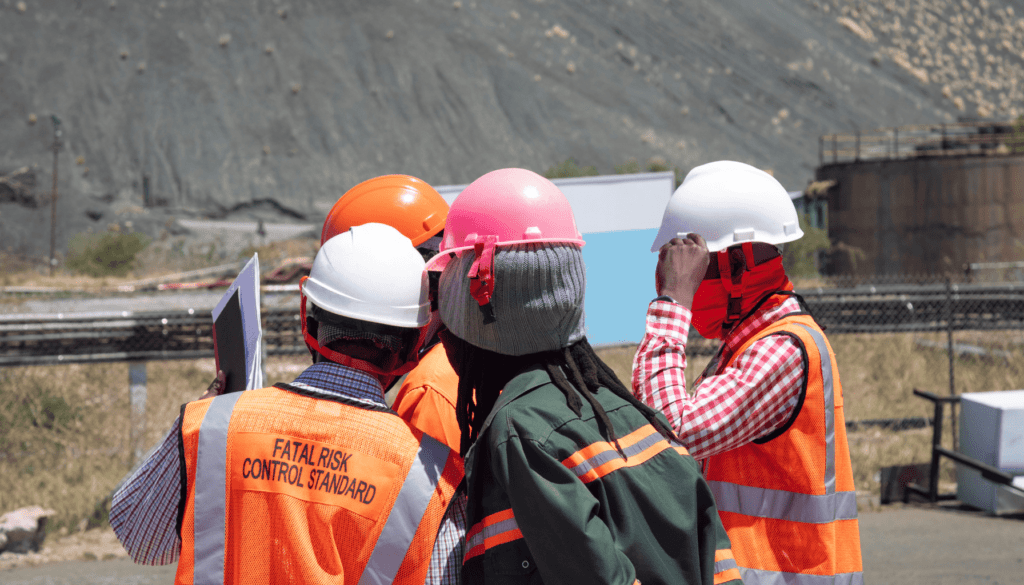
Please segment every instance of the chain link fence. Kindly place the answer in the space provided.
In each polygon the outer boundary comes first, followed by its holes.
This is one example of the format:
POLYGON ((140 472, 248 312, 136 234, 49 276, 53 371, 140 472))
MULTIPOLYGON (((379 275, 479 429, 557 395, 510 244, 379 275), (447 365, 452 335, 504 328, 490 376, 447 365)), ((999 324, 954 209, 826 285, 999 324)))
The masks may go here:
MULTIPOLYGON (((179 310, 136 312, 92 313, 8 317, 0 315, 0 366, 190 359, 213 357, 212 322, 209 311, 179 310)), ((267 355, 285 355, 303 353, 307 350, 302 340, 298 311, 285 309, 269 309, 262 312, 262 325, 267 355)))
MULTIPOLYGON (((897 276, 881 278, 823 278, 793 282, 810 311, 823 326, 836 355, 844 391, 847 428, 858 488, 877 494, 881 487, 880 468, 929 461, 934 422, 931 404, 912 395, 915 388, 942 395, 1024 388, 1024 280, 1013 262, 990 269, 981 266, 952 276, 897 276)), ((213 377, 211 319, 207 310, 171 310, 42 316, 0 316, 0 367, 7 382, 20 388, 27 379, 70 380, 63 372, 106 371, 108 395, 119 395, 115 410, 124 409, 127 428, 111 446, 126 461, 134 461, 155 441, 153 425, 168 417, 153 413, 165 369, 186 368, 189 394, 169 400, 168 404, 190 399, 213 377), (150 363, 148 407, 144 382, 141 391, 130 373, 146 362, 150 363), (131 421, 153 421, 148 428, 131 421), (123 392, 128 378, 131 392, 123 392)), ((265 349, 269 362, 285 360, 297 367, 308 362, 308 351, 302 339, 298 312, 292 308, 273 308, 262 311, 265 349)), ((691 384, 718 348, 718 341, 702 339, 693 331, 688 346, 687 380, 691 384)), ((18 410, 38 425, 58 427, 68 411, 60 400, 36 404, 18 410)), ((957 449, 956 408, 944 413, 943 445, 957 449)), ((955 477, 952 463, 944 461, 940 481, 947 492, 955 477)), ((267 372, 269 381, 283 380, 295 374, 290 370, 285 374, 267 372)), ((7 442, 7 465, 19 450, 7 442)), ((77 407, 70 396, 65 401, 74 412, 77 407)), ((630 354, 630 347, 615 350, 630 354)))
MULTIPOLYGON (((942 420, 935 420, 932 403, 914 395, 915 388, 941 396, 958 396, 965 393, 1009 390, 1024 388, 1024 279, 1015 263, 974 264, 961 272, 938 276, 916 276, 902 275, 869 279, 837 278, 795 283, 826 332, 835 351, 844 390, 848 437, 857 488, 881 495, 881 501, 898 496, 905 488, 906 471, 931 460, 933 434, 938 431, 941 447, 959 451, 960 426, 958 404, 943 410, 942 420)), ((938 462, 935 493, 955 492, 956 464, 945 458, 938 462)), ((932 478, 917 475, 913 481, 928 491, 932 478)))
MULTIPOLYGON (((901 275, 868 278, 833 277, 794 281, 794 286, 817 321, 823 326, 836 357, 844 394, 844 409, 857 489, 873 494, 900 493, 902 488, 885 485, 885 470, 929 462, 935 422, 932 403, 913 395, 914 388, 942 396, 1024 388, 1024 275, 1017 263, 975 264, 969 270, 949 275, 901 275)), ((687 346, 688 362, 686 377, 690 387, 718 348, 718 340, 705 340, 692 330, 687 346)), ((942 445, 956 451, 959 445, 958 407, 947 408, 941 421, 942 445)), ((939 492, 948 492, 955 487, 955 464, 945 459, 940 463, 939 492)))
MULTIPOLYGON (((1024 279, 1000 280, 992 276, 1007 276, 1024 269, 1009 266, 987 273, 981 269, 953 276, 898 276, 865 278, 835 277, 796 281, 794 287, 835 345, 844 346, 845 340, 876 336, 876 343, 900 341, 900 351, 938 356, 946 362, 944 386, 951 392, 984 390, 969 376, 957 382, 957 365, 983 363, 989 372, 1016 373, 1016 359, 1024 347, 1024 279)), ((0 366, 207 358, 213 356, 211 318, 206 310, 181 310, 5 316, 0 314, 0 366)), ((306 353, 297 312, 290 307, 263 310, 264 342, 268 356, 306 353)), ((692 330, 687 352, 696 358, 711 356, 718 348, 717 340, 704 340, 692 330)), ((937 375, 921 382, 937 392, 937 375)), ((909 359, 898 352, 890 356, 890 362, 909 359)), ((849 358, 836 349, 840 365, 849 358)))
MULTIPOLYGON (((980 278, 975 275, 940 276, 833 277, 794 281, 795 289, 816 319, 826 330, 830 339, 840 335, 863 334, 908 334, 919 349, 946 352, 952 373, 959 359, 981 359, 997 368, 1010 361, 1024 346, 1024 278, 998 281, 980 278)), ((692 332, 687 351, 697 356, 714 354, 718 346, 717 340, 705 340, 692 332)))

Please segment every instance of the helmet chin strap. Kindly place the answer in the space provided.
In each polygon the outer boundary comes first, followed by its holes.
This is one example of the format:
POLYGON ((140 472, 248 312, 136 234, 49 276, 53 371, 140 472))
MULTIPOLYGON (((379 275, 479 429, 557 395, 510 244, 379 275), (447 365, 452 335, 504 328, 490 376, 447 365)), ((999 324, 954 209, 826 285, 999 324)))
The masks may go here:
POLYGON ((470 289, 471 295, 478 303, 484 315, 484 324, 492 323, 496 320, 491 302, 494 291, 494 261, 495 247, 499 241, 497 236, 489 235, 478 238, 474 245, 474 260, 467 275, 470 280, 470 289))
POLYGON ((748 242, 741 245, 743 265, 743 269, 735 275, 733 269, 736 264, 732 251, 728 249, 719 251, 716 255, 719 271, 719 277, 723 287, 729 297, 726 316, 722 326, 723 331, 728 331, 743 317, 742 304, 743 295, 747 282, 747 275, 755 266, 755 262, 752 243, 748 242))
POLYGON ((303 285, 308 277, 303 277, 300 283, 300 317, 302 333, 306 344, 310 351, 317 353, 330 361, 366 372, 377 377, 384 387, 389 386, 394 379, 412 370, 419 362, 419 349, 426 340, 427 327, 420 328, 419 337, 413 347, 406 350, 406 361, 401 365, 391 370, 385 370, 370 362, 346 355, 319 344, 318 340, 309 332, 306 311, 307 298, 305 294, 303 285))

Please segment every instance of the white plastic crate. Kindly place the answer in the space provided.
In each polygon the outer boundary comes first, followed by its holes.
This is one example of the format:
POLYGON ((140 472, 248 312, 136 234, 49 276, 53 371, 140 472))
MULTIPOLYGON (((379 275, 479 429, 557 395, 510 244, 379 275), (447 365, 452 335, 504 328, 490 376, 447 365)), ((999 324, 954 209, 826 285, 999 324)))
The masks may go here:
MULTIPOLYGON (((1024 488, 1024 390, 964 394, 961 399, 960 426, 960 451, 964 454, 1013 475, 1018 475, 1013 484, 1024 488)), ((1014 490, 991 482, 982 478, 979 472, 962 465, 957 465, 957 497, 961 502, 987 511, 994 514, 1018 512, 1024 511, 1024 495, 1014 490)))

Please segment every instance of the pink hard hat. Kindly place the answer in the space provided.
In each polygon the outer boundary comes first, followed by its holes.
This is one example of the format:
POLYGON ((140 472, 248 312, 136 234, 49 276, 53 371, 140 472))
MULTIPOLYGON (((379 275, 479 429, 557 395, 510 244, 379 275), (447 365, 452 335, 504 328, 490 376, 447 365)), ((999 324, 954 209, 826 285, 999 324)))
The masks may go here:
POLYGON ((439 254, 427 264, 427 270, 440 271, 449 261, 451 254, 473 249, 479 246, 493 253, 493 247, 527 243, 565 243, 583 246, 584 241, 576 226, 571 206, 563 193, 551 181, 532 171, 516 168, 507 168, 489 172, 474 181, 456 197, 449 211, 439 254))
POLYGON ((494 322, 491 300, 495 287, 494 257, 498 247, 519 244, 555 244, 583 246, 584 242, 576 226, 571 207, 563 193, 549 180, 529 170, 514 168, 493 170, 474 181, 456 197, 450 208, 439 253, 427 263, 426 270, 442 271, 454 256, 470 250, 473 254, 473 261, 467 275, 471 282, 470 292, 488 316, 484 323, 494 322))

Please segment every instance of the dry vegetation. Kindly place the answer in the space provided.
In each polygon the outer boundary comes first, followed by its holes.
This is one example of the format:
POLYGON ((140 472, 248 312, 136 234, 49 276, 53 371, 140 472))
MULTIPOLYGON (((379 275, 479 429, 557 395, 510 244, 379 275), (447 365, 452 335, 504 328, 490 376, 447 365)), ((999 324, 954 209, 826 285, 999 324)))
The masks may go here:
MULTIPOLYGON (((828 336, 837 357, 844 393, 845 417, 849 421, 933 416, 932 404, 913 395, 912 390, 916 388, 942 395, 948 394, 948 364, 945 349, 919 346, 918 340, 945 344, 945 336, 941 334, 844 334, 828 336)), ((859 490, 879 494, 878 472, 880 467, 929 462, 932 427, 896 432, 871 427, 848 434, 856 484, 859 490)), ((956 333, 955 343, 969 343, 1009 353, 1010 357, 990 359, 959 357, 954 364, 957 393, 1019 389, 1024 385, 1024 331, 956 333)), ((635 346, 602 348, 599 353, 625 383, 629 384, 631 363, 635 346)), ((690 386, 709 361, 708 356, 697 356, 688 360, 687 382, 690 386)), ((950 490, 955 477, 952 465, 943 464, 942 490, 950 490)), ((944 427, 945 446, 952 446, 951 424, 947 418, 944 427)))
MULTIPOLYGON (((227 264, 249 258, 258 251, 262 270, 268 270, 284 259, 298 257, 313 257, 320 246, 317 238, 305 238, 274 242, 260 246, 252 246, 236 251, 219 247, 216 242, 193 242, 181 236, 153 242, 138 254, 135 266, 127 275, 95 277, 73 273, 61 265, 51 277, 44 266, 28 261, 22 257, 0 252, 0 286, 53 287, 65 290, 100 292, 114 290, 119 285, 137 280, 227 264)), ((0 296, 0 302, 14 302, 16 298, 0 296)))
POLYGON ((962 112, 982 117, 1015 118, 1024 113, 1021 103, 1024 98, 1024 14, 1017 14, 1012 6, 987 0, 807 0, 813 7, 836 16, 837 22, 866 43, 877 46, 875 61, 890 60, 907 71, 922 83, 936 88, 962 112))
MULTIPOLYGON (((56 510, 50 530, 60 533, 105 524, 111 492, 130 469, 128 379, 126 364, 101 364, 45 367, 6 368, 0 374, 0 500, 0 511, 36 504, 56 510)), ((884 335, 830 335, 837 356, 844 385, 847 420, 931 416, 930 404, 910 394, 915 387, 943 394, 948 391, 946 352, 917 345, 918 334, 884 335)), ((145 447, 156 446, 179 411, 180 404, 199 395, 213 375, 213 360, 149 362, 145 447)), ((878 470, 884 466, 928 461, 931 429, 893 432, 871 428, 849 434, 856 484, 862 492, 878 493, 878 470)), ((1012 359, 985 360, 962 357, 956 362, 957 391, 1004 390, 1023 386, 1021 331, 998 334, 959 334, 957 342, 972 343, 984 340, 990 349, 998 338, 1003 349, 1014 353, 1012 359)), ((309 363, 305 355, 271 359, 266 370, 270 381, 290 380, 309 363)), ((634 346, 602 348, 599 352, 627 384, 634 346)), ((691 359, 686 378, 691 382, 709 360, 705 355, 691 359)), ((944 490, 952 489, 953 472, 951 466, 943 471, 944 490)))
MULTIPOLYGON (((29 505, 39 505, 56 511, 48 526, 49 531, 74 530, 106 524, 110 493, 131 468, 128 366, 123 363, 106 364, 8 368, 0 370, 0 513, 29 505)), ((147 366, 148 379, 144 444, 147 449, 159 443, 178 414, 181 404, 199 396, 214 376, 212 360, 150 362, 147 366)), ((272 358, 266 366, 270 381, 291 380, 309 359, 296 356, 292 358, 272 358)))

